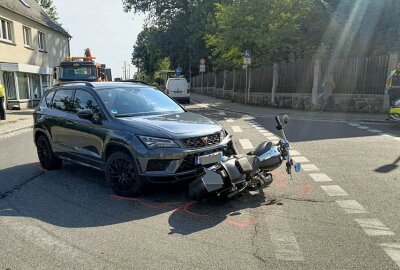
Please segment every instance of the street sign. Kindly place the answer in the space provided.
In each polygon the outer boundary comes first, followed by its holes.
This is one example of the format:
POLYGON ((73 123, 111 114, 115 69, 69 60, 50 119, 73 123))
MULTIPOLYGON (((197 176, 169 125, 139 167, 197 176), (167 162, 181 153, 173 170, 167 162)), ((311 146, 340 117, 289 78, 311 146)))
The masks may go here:
POLYGON ((245 57, 244 60, 244 65, 251 65, 251 58, 245 57))
POLYGON ((200 65, 205 65, 206 64, 206 60, 203 58, 201 58, 200 61, 200 65))
POLYGON ((200 72, 206 72, 206 65, 205 64, 201 64, 199 70, 200 68, 200 72))
POLYGON ((245 64, 241 66, 243 67, 242 68, 246 70, 248 67, 249 66, 245 64))
POLYGON ((245 50, 244 55, 246 58, 250 58, 252 55, 251 51, 249 50, 245 50))
POLYGON ((177 69, 176 67, 175 73, 178 78, 181 74, 182 70, 179 66, 177 69))

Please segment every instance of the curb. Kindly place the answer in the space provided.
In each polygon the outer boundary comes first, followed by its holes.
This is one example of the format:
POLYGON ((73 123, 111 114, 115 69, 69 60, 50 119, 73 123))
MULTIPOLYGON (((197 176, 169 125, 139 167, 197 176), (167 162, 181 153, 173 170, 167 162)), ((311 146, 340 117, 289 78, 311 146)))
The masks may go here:
POLYGON ((7 135, 11 133, 21 131, 27 129, 33 128, 33 125, 28 125, 30 126, 27 126, 20 128, 9 131, 3 132, 0 133, 0 136, 7 135))
MULTIPOLYGON (((384 120, 366 119, 344 120, 346 119, 332 119, 320 118, 316 118, 312 120, 321 121, 327 121, 348 122, 362 122, 371 123, 392 124, 397 124, 393 122, 388 120, 384 120)), ((232 112, 232 113, 245 114, 253 116, 262 117, 266 117, 267 115, 258 114, 249 112, 240 111, 238 110, 226 109, 211 105, 207 105, 208 107, 216 110, 232 112)), ((307 119, 303 117, 299 118, 293 118, 294 119, 302 120, 307 119)), ((196 102, 197 103, 201 103, 201 102, 192 98, 192 100, 196 102)), ((271 117, 275 117, 274 115, 270 115, 268 116, 271 117)))

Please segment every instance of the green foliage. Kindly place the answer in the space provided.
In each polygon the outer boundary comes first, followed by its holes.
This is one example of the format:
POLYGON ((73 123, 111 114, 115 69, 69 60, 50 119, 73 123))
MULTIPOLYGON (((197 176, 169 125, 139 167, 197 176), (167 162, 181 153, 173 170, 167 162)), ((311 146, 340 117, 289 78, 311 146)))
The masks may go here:
POLYGON ((58 22, 59 18, 57 10, 52 0, 36 0, 36 2, 38 2, 47 14, 56 22, 58 22))
POLYGON ((180 65, 187 76, 191 70, 195 75, 198 71, 198 62, 201 57, 207 59, 208 69, 228 69, 241 67, 243 60, 243 51, 248 49, 253 52, 252 66, 259 66, 282 61, 291 61, 301 58, 326 57, 342 57, 388 53, 389 51, 400 50, 400 34, 398 26, 400 22, 400 1, 394 0, 232 0, 124 0, 125 11, 146 12, 148 16, 148 24, 143 30, 134 48, 133 63, 137 63, 137 58, 146 60, 139 65, 147 75, 153 76, 161 60, 165 57, 169 57, 172 69, 180 65))

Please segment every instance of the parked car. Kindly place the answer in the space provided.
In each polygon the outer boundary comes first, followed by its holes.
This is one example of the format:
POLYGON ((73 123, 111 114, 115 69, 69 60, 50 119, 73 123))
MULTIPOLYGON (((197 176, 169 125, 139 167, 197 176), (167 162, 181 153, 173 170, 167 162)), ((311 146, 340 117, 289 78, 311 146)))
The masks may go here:
POLYGON ((135 196, 141 193, 146 183, 168 183, 191 182, 203 174, 205 162, 213 163, 224 154, 233 154, 234 150, 231 138, 220 124, 203 116, 189 112, 162 92, 148 85, 122 82, 92 83, 83 82, 59 85, 49 89, 34 112, 34 140, 41 166, 47 170, 58 169, 62 164, 62 160, 68 160, 104 171, 107 180, 117 194, 124 196, 135 196))
POLYGON ((190 103, 190 100, 189 85, 186 79, 184 78, 170 78, 167 80, 166 87, 166 93, 171 97, 177 101, 183 103, 190 103))

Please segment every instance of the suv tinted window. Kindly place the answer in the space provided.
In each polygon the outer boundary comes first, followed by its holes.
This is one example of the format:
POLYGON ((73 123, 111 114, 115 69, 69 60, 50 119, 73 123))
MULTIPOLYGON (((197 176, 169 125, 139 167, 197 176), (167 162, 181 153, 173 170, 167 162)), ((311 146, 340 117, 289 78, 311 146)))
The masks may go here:
POLYGON ((73 96, 73 90, 66 90, 60 89, 55 93, 51 108, 69 112, 73 112, 75 111, 74 107, 73 96))
POLYGON ((55 93, 56 92, 52 91, 48 93, 45 98, 45 104, 50 107, 51 107, 51 104, 55 93))
POLYGON ((101 115, 101 109, 99 105, 93 96, 89 93, 85 91, 81 90, 77 90, 75 94, 75 99, 76 111, 87 109, 91 109, 95 115, 96 114, 101 115))

